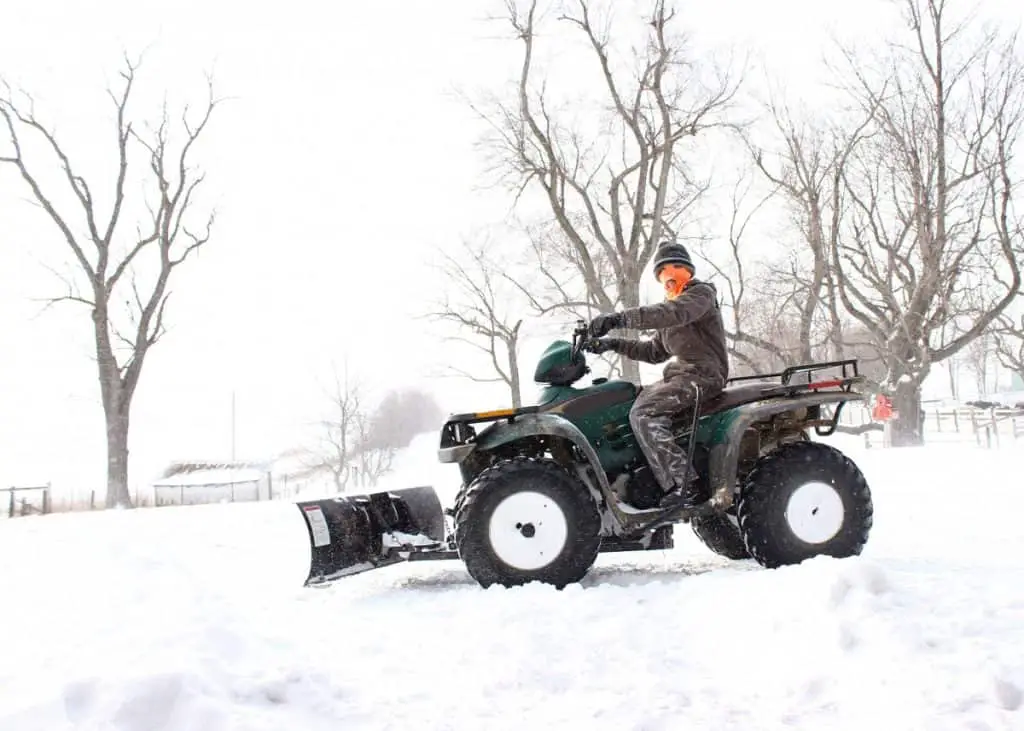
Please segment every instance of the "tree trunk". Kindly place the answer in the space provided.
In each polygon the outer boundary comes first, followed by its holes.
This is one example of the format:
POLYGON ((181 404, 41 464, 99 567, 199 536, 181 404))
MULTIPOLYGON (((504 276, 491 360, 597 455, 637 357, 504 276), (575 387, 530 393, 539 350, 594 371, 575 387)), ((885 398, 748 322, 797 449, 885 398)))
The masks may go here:
MULTIPOLYGON (((622 309, 630 309, 640 306, 640 291, 639 274, 633 275, 627 274, 627 278, 618 282, 620 297, 623 304, 622 309)), ((624 356, 620 356, 622 378, 636 384, 641 382, 639 363, 624 356)), ((632 339, 639 337, 639 331, 623 330, 617 337, 632 339)))
POLYGON ((508 347, 509 385, 513 408, 520 408, 522 404, 520 375, 518 363, 518 340, 513 340, 508 347))
POLYGON ((830 338, 832 343, 834 360, 841 360, 846 358, 846 348, 844 328, 839 312, 839 298, 836 291, 836 286, 833 279, 833 275, 828 273, 828 269, 826 266, 827 301, 829 321, 830 338))
MULTIPOLYGON (((108 295, 98 287, 94 292, 96 302, 101 303, 95 307, 92 314, 101 397, 106 425, 107 447, 107 489, 105 503, 107 508, 119 507, 132 508, 128 485, 128 442, 130 405, 135 383, 126 385, 123 381, 114 355, 108 330, 109 316, 105 303, 108 295)), ((136 353, 136 357, 143 358, 145 353, 136 353)))
MULTIPOLYGON (((640 375, 639 364, 637 361, 621 356, 620 358, 622 378, 636 384, 640 384, 641 379, 640 375)), ((637 337, 636 331, 625 331, 623 338, 633 338, 637 337)))
POLYGON ((893 408, 896 414, 890 423, 890 447, 922 446, 924 442, 920 383, 916 380, 907 379, 897 383, 893 398, 893 408))
POLYGON ((105 412, 107 431, 107 481, 106 508, 113 508, 118 507, 127 508, 132 507, 128 485, 128 441, 129 423, 128 416, 113 408, 106 408, 105 412))
POLYGON ((332 469, 332 476, 336 491, 337 494, 343 494, 346 490, 346 483, 345 474, 346 468, 343 464, 341 467, 332 469))

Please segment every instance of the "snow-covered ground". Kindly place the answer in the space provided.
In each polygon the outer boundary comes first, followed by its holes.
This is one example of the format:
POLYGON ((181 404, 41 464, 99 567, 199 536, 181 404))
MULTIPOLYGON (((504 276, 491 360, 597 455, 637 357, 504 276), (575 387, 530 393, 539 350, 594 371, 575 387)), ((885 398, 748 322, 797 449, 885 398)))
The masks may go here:
MULTIPOLYGON (((860 450, 855 439, 838 441, 860 462, 874 488, 876 524, 864 556, 842 561, 823 559, 768 572, 749 562, 732 563, 709 554, 681 525, 673 552, 602 556, 583 584, 560 592, 545 586, 481 590, 455 561, 391 567, 316 589, 301 588, 308 562, 305 530, 297 509, 289 503, 218 505, 24 518, 0 524, 0 730, 112 729, 121 731, 525 729, 845 729, 939 730, 1024 729, 1024 487, 1020 479, 1021 450, 949 445, 912 450, 860 450)), ((396 477, 418 485, 410 457, 396 477)), ((423 440, 421 459, 439 476, 430 446, 423 440)))

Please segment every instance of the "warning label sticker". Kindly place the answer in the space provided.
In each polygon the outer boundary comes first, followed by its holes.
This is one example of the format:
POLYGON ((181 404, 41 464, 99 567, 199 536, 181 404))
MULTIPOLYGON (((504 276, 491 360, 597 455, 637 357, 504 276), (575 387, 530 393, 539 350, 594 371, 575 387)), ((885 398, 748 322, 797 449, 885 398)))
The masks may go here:
POLYGON ((303 509, 308 523, 311 529, 314 547, 318 547, 325 546, 330 544, 330 533, 324 516, 320 507, 316 506, 310 506, 303 509))

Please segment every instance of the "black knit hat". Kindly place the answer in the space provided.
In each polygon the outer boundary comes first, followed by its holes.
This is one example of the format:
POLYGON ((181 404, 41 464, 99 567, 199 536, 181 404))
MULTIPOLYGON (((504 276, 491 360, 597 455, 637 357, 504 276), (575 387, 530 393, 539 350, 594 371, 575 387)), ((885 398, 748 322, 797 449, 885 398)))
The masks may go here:
POLYGON ((691 274, 695 274, 695 267, 691 258, 685 247, 680 244, 666 241, 661 243, 656 252, 653 259, 653 270, 655 278, 657 279, 660 269, 669 264, 673 264, 680 265, 690 270, 691 274))

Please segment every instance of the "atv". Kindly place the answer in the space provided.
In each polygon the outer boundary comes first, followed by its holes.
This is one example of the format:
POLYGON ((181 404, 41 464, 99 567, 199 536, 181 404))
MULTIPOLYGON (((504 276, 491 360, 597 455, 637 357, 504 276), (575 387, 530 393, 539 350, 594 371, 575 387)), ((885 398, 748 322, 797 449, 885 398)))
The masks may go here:
POLYGON ((665 550, 674 547, 673 526, 685 522, 711 551, 733 560, 752 559, 768 569, 797 563, 820 554, 841 558, 861 553, 873 522, 872 498, 864 476, 851 460, 834 447, 810 439, 811 428, 819 436, 833 435, 844 403, 867 399, 856 359, 811 363, 772 374, 731 378, 724 391, 699 399, 692 415, 681 415, 675 424, 678 441, 686 450, 706 500, 695 507, 660 508, 661 492, 632 432, 628 413, 642 386, 620 379, 594 378, 589 386, 575 386, 589 371, 585 354, 590 341, 586 323, 579 320, 571 341, 557 340, 542 353, 533 378, 543 388, 535 406, 451 415, 440 429, 439 461, 458 465, 463 481, 452 506, 444 511, 432 486, 299 502, 311 543, 311 568, 305 584, 311 586, 404 561, 461 559, 471 577, 483 587, 541 582, 561 588, 583 578, 601 552, 665 550))

